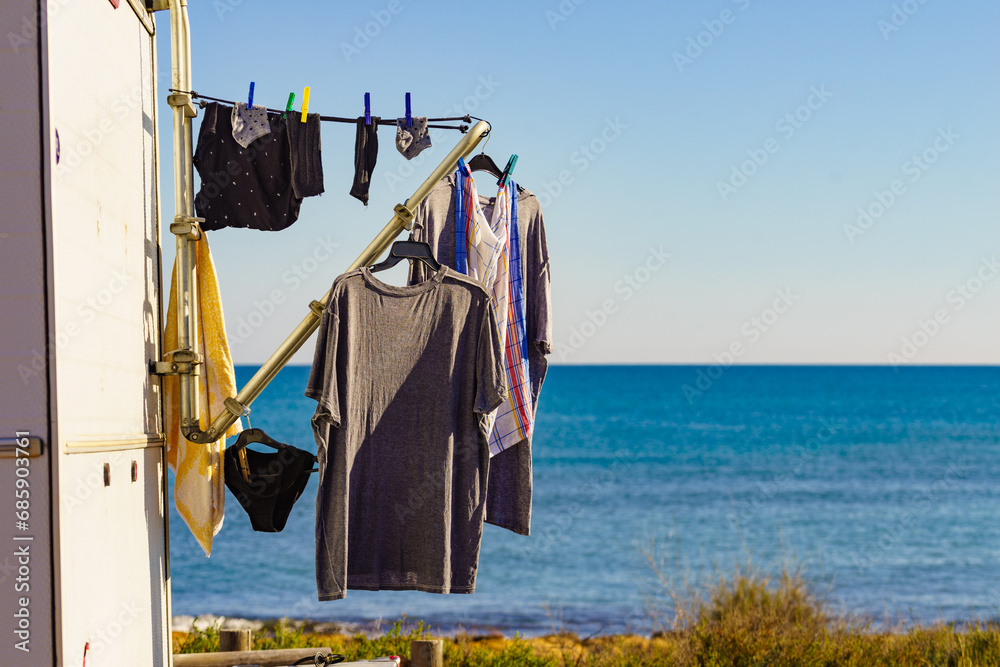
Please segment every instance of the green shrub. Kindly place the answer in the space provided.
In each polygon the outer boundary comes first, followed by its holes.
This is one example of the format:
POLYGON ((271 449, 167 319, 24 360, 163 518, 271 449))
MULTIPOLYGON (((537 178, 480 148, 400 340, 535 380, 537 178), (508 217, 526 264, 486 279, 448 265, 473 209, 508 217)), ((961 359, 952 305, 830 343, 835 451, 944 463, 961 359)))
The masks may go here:
POLYGON ((175 647, 175 653, 192 653, 215 652, 219 650, 219 631, 221 621, 217 621, 214 625, 203 630, 194 627, 199 617, 195 617, 192 622, 192 626, 186 637, 175 647))

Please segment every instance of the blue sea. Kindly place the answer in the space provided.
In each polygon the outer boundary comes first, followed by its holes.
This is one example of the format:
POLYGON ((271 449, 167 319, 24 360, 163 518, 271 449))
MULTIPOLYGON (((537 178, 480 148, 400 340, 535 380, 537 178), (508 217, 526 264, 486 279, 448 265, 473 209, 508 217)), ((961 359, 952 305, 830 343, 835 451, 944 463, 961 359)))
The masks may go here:
MULTIPOLYGON (((349 592, 345 600, 316 601, 313 534, 316 482, 313 478, 280 534, 254 533, 244 512, 227 490, 227 516, 210 558, 205 557, 171 506, 172 613, 253 618, 292 617, 362 626, 407 615, 448 633, 460 629, 534 635, 562 629, 585 635, 619 632, 649 632, 663 607, 664 587, 653 574, 680 587, 708 582, 749 563, 766 574, 796 567, 834 611, 869 617, 878 623, 957 621, 997 618, 1000 598, 1000 367, 707 367, 685 366, 551 367, 541 395, 534 440, 534 495, 532 536, 519 536, 487 524, 483 535, 476 594, 443 596, 418 592, 349 592)), ((310 425, 314 402, 302 396, 309 368, 291 366, 282 371, 252 407, 251 422, 279 440, 315 451, 310 425)), ((236 370, 241 387, 256 369, 242 366, 236 370)))

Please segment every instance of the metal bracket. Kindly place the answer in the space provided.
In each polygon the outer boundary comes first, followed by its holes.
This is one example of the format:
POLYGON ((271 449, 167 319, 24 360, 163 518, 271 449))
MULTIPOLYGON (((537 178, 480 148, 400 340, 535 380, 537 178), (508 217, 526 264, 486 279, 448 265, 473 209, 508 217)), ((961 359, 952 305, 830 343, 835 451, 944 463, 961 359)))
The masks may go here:
POLYGON ((149 373, 153 375, 177 375, 178 365, 172 362, 160 361, 151 361, 149 364, 149 373))
POLYGON ((192 96, 188 93, 175 93, 168 95, 167 100, 169 106, 174 107, 183 107, 185 117, 189 118, 193 118, 197 117, 198 112, 193 102, 192 96))
POLYGON ((312 300, 309 305, 310 310, 318 317, 316 318, 321 318, 325 308, 324 304, 316 300, 312 300))
POLYGON ((170 0, 145 0, 146 10, 151 13, 156 11, 169 10, 170 8, 170 0))
POLYGON ((173 375, 186 374, 200 376, 200 365, 204 362, 203 356, 192 351, 184 350, 178 350, 172 353, 172 361, 156 361, 150 362, 150 374, 159 375, 173 375))
POLYGON ((237 416, 240 417, 250 414, 250 408, 238 402, 235 398, 230 397, 225 399, 224 406, 228 411, 237 416))
POLYGON ((171 233, 180 236, 184 236, 191 240, 197 240, 201 238, 202 231, 200 227, 201 223, 205 222, 205 218, 181 215, 179 214, 174 217, 174 222, 171 223, 169 228, 171 233))
POLYGON ((405 229, 410 230, 415 216, 414 212, 404 204, 397 204, 393 209, 395 213, 403 222, 405 229))

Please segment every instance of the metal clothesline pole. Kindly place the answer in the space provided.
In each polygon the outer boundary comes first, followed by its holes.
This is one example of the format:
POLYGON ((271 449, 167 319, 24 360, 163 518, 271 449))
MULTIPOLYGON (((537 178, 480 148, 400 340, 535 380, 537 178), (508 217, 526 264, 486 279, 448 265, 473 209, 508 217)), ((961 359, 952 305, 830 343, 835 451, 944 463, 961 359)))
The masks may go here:
MULTIPOLYGON (((175 215, 169 230, 177 236, 177 259, 178 350, 168 351, 172 360, 156 363, 155 373, 179 375, 181 431, 186 439, 198 443, 216 442, 240 416, 318 327, 323 309, 330 295, 329 290, 321 299, 310 304, 310 312, 239 392, 225 400, 226 411, 219 415, 205 431, 200 428, 199 373, 204 360, 195 348, 197 337, 197 274, 194 243, 201 237, 200 219, 194 216, 192 141, 192 120, 197 114, 191 89, 190 40, 187 0, 170 0, 172 63, 172 94, 167 97, 173 112, 173 131, 175 215)), ((392 218, 347 270, 372 264, 402 231, 411 227, 415 209, 445 175, 452 171, 460 158, 466 158, 489 133, 489 123, 480 120, 456 145, 406 202, 395 206, 392 218)))
MULTIPOLYGON (((196 349, 197 295, 197 279, 194 243, 201 235, 198 219, 194 217, 193 192, 192 129, 191 119, 197 116, 197 112, 190 95, 180 93, 167 96, 173 112, 173 142, 175 214, 169 230, 176 235, 177 263, 177 350, 172 351, 171 364, 177 370, 179 377, 179 404, 182 428, 199 425, 199 376, 198 367, 202 360, 196 349)), ((191 84, 190 47, 190 28, 187 10, 187 0, 170 0, 172 68, 172 82, 175 89, 188 90, 191 84)))

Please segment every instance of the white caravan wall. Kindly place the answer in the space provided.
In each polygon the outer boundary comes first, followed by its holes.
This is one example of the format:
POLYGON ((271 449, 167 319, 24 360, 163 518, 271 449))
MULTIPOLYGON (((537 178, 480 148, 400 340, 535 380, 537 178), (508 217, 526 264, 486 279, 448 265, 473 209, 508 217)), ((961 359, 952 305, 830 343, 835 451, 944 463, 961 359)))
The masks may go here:
POLYGON ((159 382, 148 374, 149 361, 159 358, 160 303, 157 201, 154 39, 128 2, 63 0, 48 2, 46 58, 49 117, 46 132, 50 146, 52 334, 56 343, 50 376, 54 392, 55 481, 59 502, 54 514, 57 664, 80 666, 88 643, 87 667, 165 665, 169 658, 167 576, 162 437, 159 382))
POLYGON ((58 596, 61 602, 57 632, 61 660, 67 665, 82 665, 84 647, 89 643, 88 665, 165 665, 169 648, 165 584, 167 573, 162 487, 162 448, 158 384, 148 376, 148 362, 158 357, 159 271, 156 195, 153 49, 152 38, 125 2, 117 10, 105 2, 66 2, 48 23, 50 141, 59 146, 59 158, 52 171, 53 290, 57 347, 55 373, 58 442, 61 452, 57 466, 59 495, 57 558, 58 596))

